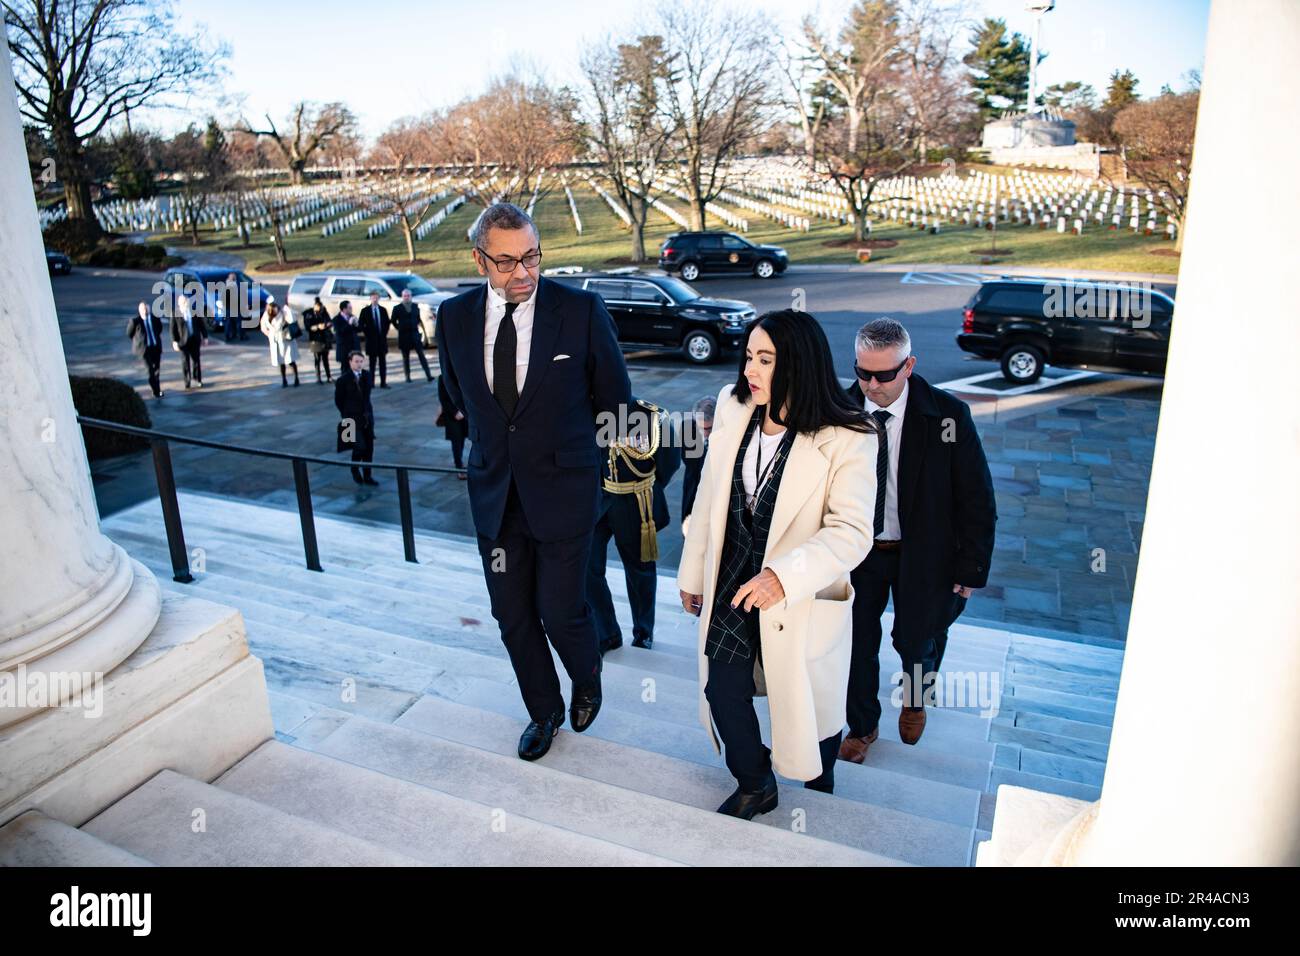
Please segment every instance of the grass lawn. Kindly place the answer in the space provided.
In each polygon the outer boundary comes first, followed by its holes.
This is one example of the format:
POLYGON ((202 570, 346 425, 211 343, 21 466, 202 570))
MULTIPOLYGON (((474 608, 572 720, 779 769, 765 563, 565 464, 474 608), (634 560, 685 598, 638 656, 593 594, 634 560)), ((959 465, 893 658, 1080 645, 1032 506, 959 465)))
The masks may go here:
MULTIPOLYGON (((1151 249, 1172 249, 1171 241, 1098 227, 1087 229, 1082 237, 1018 225, 999 225, 997 247, 1012 252, 998 264, 1176 274, 1178 257, 1152 254, 1151 249)), ((583 185, 573 189, 585 234, 577 237, 562 188, 539 200, 534 212, 543 238, 544 268, 571 265, 594 269, 626 264, 630 245, 627 229, 598 195, 583 185)), ((367 220, 329 238, 321 238, 319 225, 286 238, 286 252, 292 260, 323 260, 323 264, 309 269, 354 268, 406 270, 405 244, 397 227, 379 239, 365 239, 367 220)), ((896 247, 873 249, 871 262, 979 265, 982 257, 970 250, 989 248, 990 232, 953 226, 935 236, 891 223, 876 227, 871 238, 897 240, 896 247)), ((748 238, 755 242, 780 244, 789 250, 792 264, 850 264, 856 262, 856 246, 829 247, 826 242, 852 238, 852 228, 817 221, 806 235, 751 214, 748 238)), ((417 257, 434 262, 413 267, 415 272, 435 279, 475 273, 465 233, 482 207, 467 203, 415 245, 417 257)), ((203 233, 205 243, 195 249, 184 235, 160 234, 153 239, 175 245, 183 256, 220 250, 244 255, 249 268, 265 276, 273 273, 256 267, 275 260, 271 245, 260 232, 249 250, 242 249, 233 233, 203 233)), ((646 250, 652 261, 662 240, 680 227, 653 209, 646 230, 646 250)), ((685 215, 685 202, 672 197, 664 201, 685 215)), ((709 228, 729 228, 710 217, 709 228)))

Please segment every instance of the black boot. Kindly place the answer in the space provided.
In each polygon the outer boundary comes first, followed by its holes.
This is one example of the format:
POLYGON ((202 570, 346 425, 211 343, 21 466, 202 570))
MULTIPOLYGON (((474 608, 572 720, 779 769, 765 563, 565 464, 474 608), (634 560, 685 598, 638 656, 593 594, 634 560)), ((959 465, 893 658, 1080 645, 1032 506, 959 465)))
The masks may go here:
POLYGON ((718 813, 750 821, 756 816, 774 810, 778 804, 778 791, 775 776, 770 772, 761 790, 750 792, 737 788, 723 803, 718 809, 718 813))
POLYGON ((288 387, 286 367, 282 363, 279 367, 281 373, 282 381, 282 387, 288 387))
POLYGON ((294 375, 294 386, 296 387, 300 385, 298 368, 296 362, 291 363, 294 375))

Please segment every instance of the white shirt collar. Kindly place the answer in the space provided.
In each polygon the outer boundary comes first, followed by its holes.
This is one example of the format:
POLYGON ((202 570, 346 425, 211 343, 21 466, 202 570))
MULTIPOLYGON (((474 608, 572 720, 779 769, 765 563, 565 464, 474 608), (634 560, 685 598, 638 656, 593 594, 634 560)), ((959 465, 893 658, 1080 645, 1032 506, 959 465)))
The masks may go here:
MULTIPOLYGON (((490 281, 484 280, 487 287, 487 309, 493 313, 499 312, 504 313, 507 300, 497 292, 490 281)), ((529 298, 516 305, 515 314, 531 311, 535 303, 535 299, 540 287, 540 276, 529 298)))
POLYGON ((902 418, 905 412, 910 386, 910 381, 905 381, 904 387, 898 398, 888 406, 881 406, 872 401, 869 396, 865 396, 865 407, 868 412, 872 413, 883 408, 891 414, 893 420, 902 418))

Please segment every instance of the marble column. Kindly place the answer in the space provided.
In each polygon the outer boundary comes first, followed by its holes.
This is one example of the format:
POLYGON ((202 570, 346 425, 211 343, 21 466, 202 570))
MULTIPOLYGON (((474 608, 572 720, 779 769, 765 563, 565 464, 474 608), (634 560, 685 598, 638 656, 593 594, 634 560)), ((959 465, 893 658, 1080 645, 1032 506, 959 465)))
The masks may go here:
MULTIPOLYGON (((159 588, 133 586, 142 569, 101 532, 84 443, 75 416, 57 316, 45 260, 8 51, 0 56, 0 284, 5 308, 0 323, 0 559, 0 687, 14 696, 0 699, 0 728, 12 724, 68 697, 70 674, 105 674, 125 659, 149 634, 159 615, 159 588), (50 688, 54 698, 42 703, 33 693, 36 688, 50 688)), ((103 334, 125 342, 125 317, 105 323, 103 334)))
POLYGON ((1016 837, 987 856, 1001 862, 1095 865, 1295 865, 1300 862, 1300 747, 1300 468, 1300 326, 1293 306, 1300 196, 1291 161, 1299 152, 1300 5, 1291 0, 1215 0, 1211 12, 1175 317, 1126 651, 1101 799, 1090 805, 1017 790, 999 802, 994 827, 1016 837), (1007 844, 1028 848, 1009 860, 1007 844))

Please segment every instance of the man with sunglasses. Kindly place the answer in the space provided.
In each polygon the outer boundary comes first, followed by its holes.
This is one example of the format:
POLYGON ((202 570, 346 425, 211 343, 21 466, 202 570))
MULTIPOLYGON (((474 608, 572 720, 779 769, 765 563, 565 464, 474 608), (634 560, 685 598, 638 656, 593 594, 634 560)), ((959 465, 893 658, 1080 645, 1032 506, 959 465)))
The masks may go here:
POLYGON ((847 390, 880 424, 873 548, 850 576, 855 590, 853 645, 847 703, 848 734, 840 746, 839 758, 861 764, 877 736, 882 707, 879 699, 881 618, 892 593, 894 608, 893 644, 903 663, 899 737, 904 744, 917 744, 927 722, 924 709, 944 654, 948 628, 961 613, 971 592, 986 585, 994 540, 996 509, 990 472, 967 405, 913 373, 916 362, 907 330, 894 319, 881 318, 864 325, 856 336, 855 382, 847 390))
POLYGON ((486 283, 441 303, 435 328, 442 379, 456 407, 465 411, 469 427, 468 492, 493 615, 499 625, 530 719, 517 747, 520 758, 533 761, 545 755, 565 718, 564 701, 548 643, 554 647, 572 683, 569 719, 576 733, 589 728, 601 706, 600 656, 595 622, 586 601, 586 571, 601 494, 597 415, 625 421, 632 391, 613 321, 599 296, 540 277, 541 242, 532 218, 512 203, 496 203, 485 209, 471 230, 474 261, 486 283))

